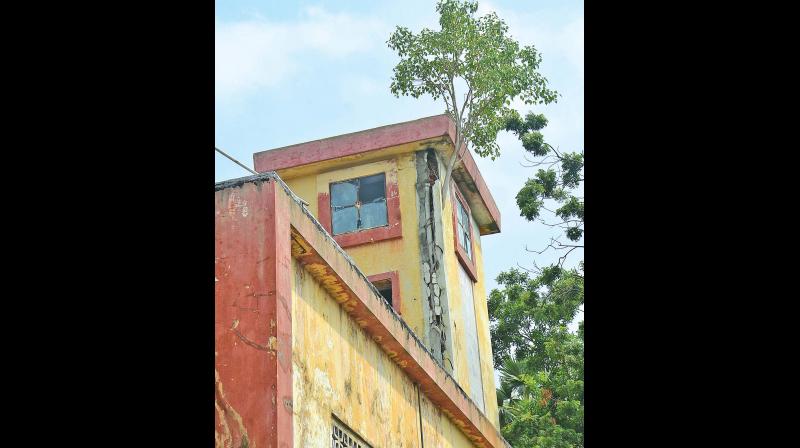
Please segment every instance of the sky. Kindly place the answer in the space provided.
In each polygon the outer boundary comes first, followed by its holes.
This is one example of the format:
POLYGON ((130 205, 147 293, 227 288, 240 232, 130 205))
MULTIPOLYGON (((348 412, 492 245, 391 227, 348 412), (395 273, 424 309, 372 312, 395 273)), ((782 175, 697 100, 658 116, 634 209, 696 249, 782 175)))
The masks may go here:
MULTIPOLYGON (((296 1, 216 0, 215 13, 215 145, 252 169, 255 152, 444 113, 444 105, 427 98, 394 97, 389 90, 393 68, 400 59, 385 43, 396 26, 405 26, 415 33, 425 27, 439 30, 434 0, 380 1, 376 0, 296 1)), ((562 96, 552 105, 529 107, 517 102, 516 107, 523 114, 530 110, 545 114, 550 123, 543 131, 546 141, 563 151, 584 150, 584 17, 583 0, 480 0, 478 15, 493 11, 509 25, 509 33, 523 45, 534 45, 543 57, 539 71, 562 96)), ((559 255, 551 250, 540 256, 525 249, 540 250, 559 232, 541 224, 528 222, 520 216, 515 197, 527 179, 534 176, 536 169, 524 166, 526 153, 514 135, 503 131, 498 137, 502 155, 494 161, 476 156, 476 162, 501 212, 501 233, 481 237, 488 293, 497 286, 495 279, 500 272, 516 266, 532 268, 534 259, 540 267, 554 262, 559 255)), ((216 153, 215 182, 250 175, 245 170, 216 153)), ((574 266, 584 255, 575 250, 567 263, 574 266)), ((583 319, 582 311, 575 322, 583 319)))

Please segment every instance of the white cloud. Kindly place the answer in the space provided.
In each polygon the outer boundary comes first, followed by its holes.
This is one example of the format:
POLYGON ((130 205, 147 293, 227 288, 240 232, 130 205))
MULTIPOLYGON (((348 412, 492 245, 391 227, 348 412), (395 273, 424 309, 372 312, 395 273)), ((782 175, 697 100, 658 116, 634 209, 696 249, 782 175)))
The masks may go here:
POLYGON ((544 55, 545 63, 552 57, 563 57, 578 70, 582 81, 584 72, 584 20, 583 15, 560 27, 554 26, 534 13, 524 11, 500 9, 491 3, 483 1, 479 3, 477 14, 479 16, 494 12, 509 25, 509 30, 512 36, 524 45, 533 45, 544 55))
POLYGON ((582 15, 581 17, 575 20, 562 29, 558 40, 566 58, 579 70, 581 80, 584 80, 584 19, 582 15))
POLYGON ((307 8, 301 20, 290 22, 272 22, 263 18, 237 22, 215 22, 215 96, 217 100, 225 100, 257 89, 274 87, 302 68, 309 67, 301 58, 310 57, 321 57, 331 59, 344 58, 354 53, 368 51, 376 45, 382 44, 388 34, 389 27, 378 19, 341 13, 330 13, 321 8, 307 8))

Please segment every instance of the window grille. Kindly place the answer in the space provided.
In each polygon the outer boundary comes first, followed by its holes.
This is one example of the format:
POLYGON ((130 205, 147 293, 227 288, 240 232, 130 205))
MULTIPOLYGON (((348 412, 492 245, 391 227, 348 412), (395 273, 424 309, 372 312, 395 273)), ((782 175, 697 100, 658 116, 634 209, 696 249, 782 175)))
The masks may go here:
POLYGON ((345 425, 339 421, 334 416, 332 427, 332 448, 373 448, 365 442, 357 435, 345 425))

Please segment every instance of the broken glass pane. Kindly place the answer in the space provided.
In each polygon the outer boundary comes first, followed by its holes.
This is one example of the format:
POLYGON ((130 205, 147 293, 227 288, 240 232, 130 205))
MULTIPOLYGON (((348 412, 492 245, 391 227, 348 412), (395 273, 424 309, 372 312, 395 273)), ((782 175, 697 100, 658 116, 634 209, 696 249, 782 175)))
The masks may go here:
POLYGON ((357 208, 353 206, 345 207, 338 208, 332 207, 332 230, 334 235, 354 231, 357 227, 358 217, 357 208))
POLYGON ((370 203, 381 199, 385 199, 385 173, 380 173, 380 174, 364 177, 360 179, 359 195, 359 199, 364 203, 370 203))
POLYGON ((383 226, 387 225, 388 221, 387 214, 387 209, 385 200, 381 200, 376 202, 362 204, 360 210, 360 220, 361 220, 359 228, 365 229, 383 226))
POLYGON ((344 206, 351 206, 355 204, 358 194, 358 180, 353 180, 331 184, 331 205, 335 207, 344 206))

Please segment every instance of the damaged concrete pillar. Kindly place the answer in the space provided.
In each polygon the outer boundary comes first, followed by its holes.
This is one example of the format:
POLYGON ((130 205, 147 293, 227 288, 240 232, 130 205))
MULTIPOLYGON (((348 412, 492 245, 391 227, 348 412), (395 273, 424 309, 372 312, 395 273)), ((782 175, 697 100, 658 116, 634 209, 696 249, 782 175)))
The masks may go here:
POLYGON ((452 373, 453 366, 448 303, 446 283, 447 279, 443 260, 444 252, 441 207, 442 201, 439 175, 440 169, 440 161, 435 150, 430 148, 416 152, 416 166, 417 174, 416 193, 419 222, 419 237, 422 268, 423 304, 423 315, 425 322, 424 339, 435 358, 448 372, 452 373))

